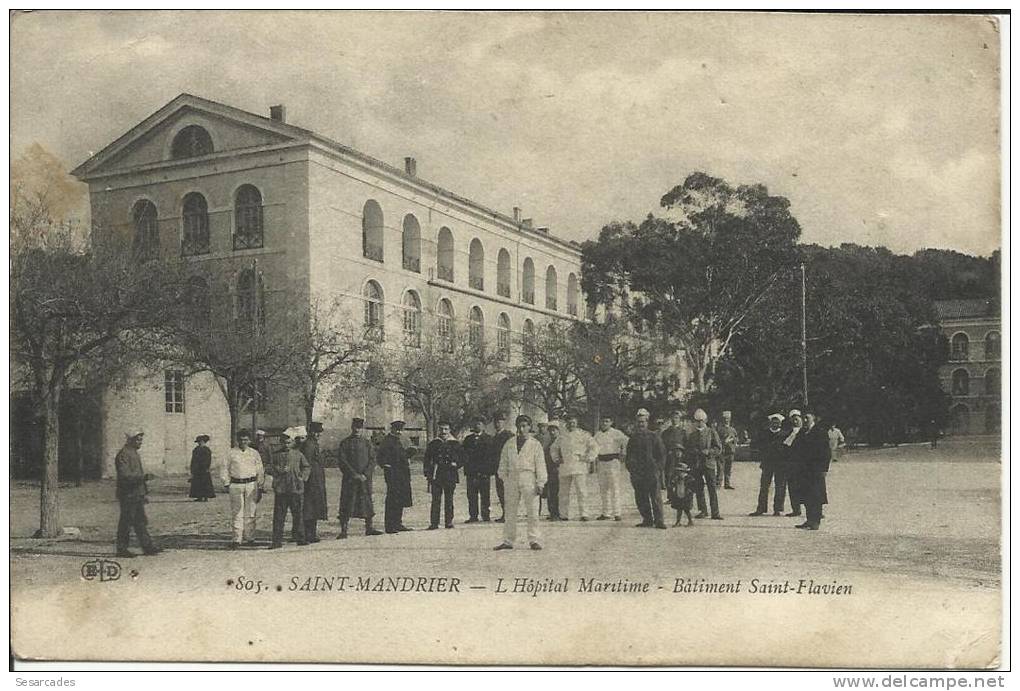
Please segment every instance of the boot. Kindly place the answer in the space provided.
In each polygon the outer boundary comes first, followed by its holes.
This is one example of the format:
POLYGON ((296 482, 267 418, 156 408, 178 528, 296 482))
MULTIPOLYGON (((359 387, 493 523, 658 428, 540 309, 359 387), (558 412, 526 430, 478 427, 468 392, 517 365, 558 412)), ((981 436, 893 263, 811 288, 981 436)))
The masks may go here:
POLYGON ((380 531, 373 529, 373 523, 372 518, 366 518, 366 527, 365 532, 366 536, 376 536, 384 534, 380 531))
POLYGON ((348 521, 341 521, 341 532, 338 534, 336 539, 346 539, 348 536, 348 521))

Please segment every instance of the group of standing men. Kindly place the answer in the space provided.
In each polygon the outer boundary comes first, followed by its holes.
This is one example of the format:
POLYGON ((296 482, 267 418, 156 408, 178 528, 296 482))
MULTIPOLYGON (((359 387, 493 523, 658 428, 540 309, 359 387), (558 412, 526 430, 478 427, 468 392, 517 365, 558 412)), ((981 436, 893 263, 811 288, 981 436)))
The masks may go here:
POLYGON ((757 435, 754 444, 760 463, 761 475, 757 506, 750 516, 767 515, 770 485, 775 484, 772 516, 782 516, 787 494, 790 499, 791 511, 785 515, 789 517, 801 516, 803 505, 806 520, 795 527, 818 531, 823 515, 823 505, 827 503, 826 474, 842 434, 833 442, 833 436, 814 413, 802 414, 800 410, 792 409, 786 417, 776 412, 768 416, 769 426, 765 434, 757 435))

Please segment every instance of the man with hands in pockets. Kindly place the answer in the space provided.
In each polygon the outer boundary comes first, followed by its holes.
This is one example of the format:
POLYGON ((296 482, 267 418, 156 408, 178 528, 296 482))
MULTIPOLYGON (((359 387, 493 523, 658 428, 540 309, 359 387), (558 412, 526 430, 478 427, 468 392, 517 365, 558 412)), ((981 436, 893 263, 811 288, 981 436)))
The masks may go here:
POLYGON ((527 515, 527 534, 531 549, 542 550, 539 540, 539 506, 540 496, 547 480, 544 451, 540 442, 530 435, 532 420, 526 415, 519 415, 515 422, 517 430, 516 436, 506 441, 500 453, 499 476, 504 479, 506 504, 505 522, 503 529, 503 542, 494 550, 511 550, 516 539, 518 506, 519 501, 526 501, 527 515))

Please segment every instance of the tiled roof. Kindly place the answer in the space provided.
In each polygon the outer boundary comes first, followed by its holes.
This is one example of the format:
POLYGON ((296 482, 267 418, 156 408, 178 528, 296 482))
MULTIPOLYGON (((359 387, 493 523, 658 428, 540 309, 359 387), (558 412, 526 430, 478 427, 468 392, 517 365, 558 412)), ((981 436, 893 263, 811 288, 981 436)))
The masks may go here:
POLYGON ((935 301, 936 312, 941 320, 946 320, 979 317, 999 317, 999 309, 996 300, 985 298, 973 299, 935 301))

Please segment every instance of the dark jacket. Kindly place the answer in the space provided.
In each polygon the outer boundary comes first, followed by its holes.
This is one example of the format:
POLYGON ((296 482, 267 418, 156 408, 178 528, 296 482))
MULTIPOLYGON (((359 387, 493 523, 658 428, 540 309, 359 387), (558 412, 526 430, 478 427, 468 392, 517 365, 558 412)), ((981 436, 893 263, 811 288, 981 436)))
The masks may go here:
POLYGON ((684 445, 684 455, 685 463, 693 469, 701 467, 721 454, 722 448, 719 437, 715 430, 707 426, 702 430, 694 429, 687 435, 684 445))
POLYGON ((441 486, 455 486, 459 481, 458 468, 463 465, 463 450, 460 443, 456 439, 445 440, 438 438, 430 441, 426 449, 423 468, 426 479, 441 486))
POLYGON ((339 502, 341 515, 358 518, 371 518, 374 514, 372 495, 373 473, 375 465, 375 450, 370 440, 352 434, 340 443, 338 451, 339 466, 343 474, 339 502), (365 475, 365 480, 358 480, 357 475, 365 475))
POLYGON ((491 461, 494 441, 493 437, 484 432, 472 433, 465 438, 462 445, 465 476, 481 476, 493 474, 491 461))
POLYGON ((667 463, 668 467, 674 467, 676 463, 680 462, 684 450, 686 434, 682 426, 670 426, 659 434, 665 448, 667 463))
POLYGON ((782 459, 782 455, 783 451, 780 447, 784 438, 782 427, 773 432, 770 428, 766 428, 754 437, 753 448, 755 452, 761 468, 774 470, 782 459))
POLYGON ((802 464, 805 472, 816 473, 823 473, 828 472, 831 460, 831 451, 827 431, 822 425, 817 424, 804 435, 804 439, 798 450, 803 455, 802 464))
POLYGON ((378 447, 377 456, 377 463, 383 470, 386 483, 386 493, 387 501, 403 508, 412 507, 412 498, 411 477, 406 444, 400 435, 391 434, 385 436, 378 447))
POLYGON ((507 441, 515 436, 513 431, 508 430, 504 430, 494 435, 491 439, 489 462, 489 466, 484 474, 489 475, 497 475, 500 463, 501 452, 507 441))
POLYGON ((304 487, 303 516, 306 521, 327 519, 327 498, 325 482, 325 473, 318 440, 308 436, 301 448, 302 452, 310 466, 309 475, 304 487))
POLYGON ((273 485, 274 494, 280 495, 285 494, 304 494, 305 480, 309 479, 310 465, 302 452, 296 449, 287 449, 274 455, 274 465, 272 475, 274 480, 273 485))
POLYGON ((144 501, 147 493, 146 475, 143 469, 140 456, 136 448, 130 445, 125 445, 118 453, 115 458, 115 464, 117 475, 116 497, 122 502, 144 501))
POLYGON ((640 432, 636 431, 629 438, 626 449, 625 464, 632 478, 649 481, 660 481, 666 462, 666 452, 660 435, 651 431, 640 432))

